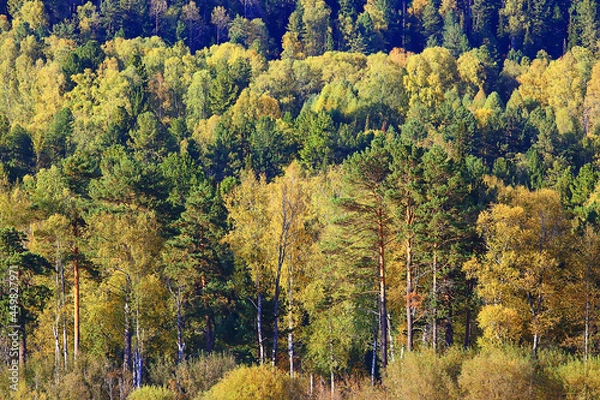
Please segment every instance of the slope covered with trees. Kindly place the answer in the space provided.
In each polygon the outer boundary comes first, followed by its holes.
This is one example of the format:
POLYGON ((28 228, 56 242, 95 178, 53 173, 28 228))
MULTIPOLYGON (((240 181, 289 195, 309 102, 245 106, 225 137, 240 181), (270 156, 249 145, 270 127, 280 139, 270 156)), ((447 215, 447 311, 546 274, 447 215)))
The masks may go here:
POLYGON ((17 395, 3 380, 0 393, 18 398, 114 398, 162 396, 221 398, 241 383, 302 398, 304 390, 375 396, 409 399, 418 388, 431 387, 431 398, 483 398, 500 389, 502 398, 551 398, 549 392, 597 397, 600 314, 600 185, 600 69, 595 2, 380 1, 212 2, 105 0, 101 2, 10 0, 0 7, 0 201, 1 349, 5 371, 17 354, 21 375, 17 395), (503 389, 501 376, 491 389, 480 371, 501 371, 515 383, 503 389), (212 388, 235 364, 271 364, 284 371, 271 376, 265 367, 242 367, 212 388), (19 306, 11 302, 10 281, 18 268, 19 306), (19 325, 18 353, 11 353, 11 326, 19 325), (351 383, 365 378, 377 386, 351 383))

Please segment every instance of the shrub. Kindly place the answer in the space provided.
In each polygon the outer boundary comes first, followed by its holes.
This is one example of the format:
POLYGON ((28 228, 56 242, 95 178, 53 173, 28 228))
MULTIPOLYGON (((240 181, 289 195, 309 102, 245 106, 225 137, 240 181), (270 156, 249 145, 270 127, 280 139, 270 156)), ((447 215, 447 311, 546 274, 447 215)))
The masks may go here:
POLYGON ((153 386, 144 386, 131 392, 127 399, 128 400, 175 400, 175 394, 167 389, 163 387, 153 386))
POLYGON ((520 400, 534 397, 534 370, 532 361, 520 351, 515 349, 509 349, 503 350, 491 348, 483 351, 471 359, 464 362, 459 379, 459 383, 464 399, 479 400, 483 399, 490 400, 520 400))
POLYGON ((203 396, 199 396, 197 400, 253 400, 257 399, 268 400, 298 400, 307 399, 308 397, 300 381, 291 379, 287 374, 275 368, 263 365, 250 367, 242 366, 228 373, 225 377, 203 396))
POLYGON ((562 383, 564 391, 568 400, 590 399, 600 399, 600 359, 594 358, 585 362, 581 360, 573 360, 557 368, 557 374, 562 383))
POLYGON ((198 358, 186 360, 177 366, 174 361, 166 360, 161 360, 150 367, 150 377, 152 382, 157 385, 166 387, 174 391, 181 391, 182 398, 187 399, 193 399, 200 393, 209 389, 219 381, 228 371, 232 370, 237 366, 234 357, 230 355, 210 354, 212 355, 202 356, 198 358))
POLYGON ((457 351, 452 351, 445 355, 438 355, 429 349, 421 352, 412 352, 405 354, 404 358, 389 365, 385 371, 384 384, 389 394, 391 399, 414 400, 418 399, 445 400, 455 398, 457 393, 456 377, 462 360, 457 351))

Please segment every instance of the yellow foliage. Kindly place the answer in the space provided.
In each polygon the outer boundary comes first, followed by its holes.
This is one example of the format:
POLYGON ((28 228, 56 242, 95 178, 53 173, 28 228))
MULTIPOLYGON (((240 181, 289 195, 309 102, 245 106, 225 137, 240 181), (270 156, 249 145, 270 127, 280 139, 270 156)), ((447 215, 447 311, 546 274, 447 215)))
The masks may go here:
POLYGON ((17 13, 16 17, 13 21, 13 28, 17 28, 20 24, 25 22, 29 24, 32 29, 35 30, 39 28, 44 28, 48 26, 48 21, 43 2, 39 0, 35 0, 31 1, 25 1, 17 13))
POLYGON ((354 84, 358 83, 362 77, 368 62, 368 58, 364 55, 359 53, 328 52, 320 56, 310 57, 305 61, 308 66, 313 69, 319 71, 322 77, 323 82, 345 81, 354 84))
POLYGON ((492 343, 505 340, 512 341, 529 335, 535 339, 548 332, 556 323, 557 304, 560 300, 560 287, 561 274, 558 268, 559 263, 566 255, 566 247, 569 242, 569 230, 558 192, 548 189, 531 192, 521 186, 513 189, 499 186, 498 191, 499 204, 494 205, 491 209, 480 214, 476 228, 486 241, 487 253, 480 259, 473 259, 463 266, 467 275, 478 278, 478 293, 489 306, 483 308, 479 317, 481 326, 484 330, 484 339, 492 343), (529 306, 534 300, 538 305, 534 308, 529 306), (518 318, 522 318, 523 324, 519 323, 518 318))
POLYGON ((581 115, 583 103, 583 99, 585 87, 585 79, 584 72, 572 52, 568 52, 559 59, 551 62, 544 72, 542 81, 546 86, 542 88, 545 92, 545 98, 548 104, 556 110, 565 108, 571 116, 581 115))
POLYGON ((428 4, 428 0, 413 0, 411 8, 409 10, 412 14, 416 16, 420 16, 427 5, 428 4))
POLYGON ((478 315, 477 320, 480 328, 484 331, 479 343, 483 347, 490 345, 499 345, 505 343, 517 343, 521 337, 523 329, 523 322, 519 313, 514 309, 497 304, 493 305, 487 305, 482 308, 478 315))
POLYGON ((246 49, 241 45, 227 42, 219 45, 212 45, 206 52, 206 64, 212 67, 216 67, 221 61, 226 61, 229 65, 233 65, 240 58, 247 60, 251 67, 253 76, 258 75, 266 69, 267 63, 265 58, 254 50, 250 49, 246 49))
POLYGON ((390 51, 389 56, 391 61, 403 68, 406 68, 406 66, 408 62, 408 59, 415 54, 411 52, 407 52, 405 49, 401 48, 394 48, 390 51))
POLYGON ((483 88, 486 78, 485 69, 483 63, 478 58, 476 54, 478 50, 473 50, 461 54, 457 62, 457 67, 460 78, 468 86, 467 92, 473 95, 483 88))
POLYGON ((245 367, 240 367, 230 372, 206 394, 197 398, 197 400, 254 400, 258 399, 267 400, 296 400, 307 399, 308 397, 300 381, 290 379, 289 375, 275 368, 264 365, 263 366, 245 367))
POLYGON ((373 22, 373 26, 375 31, 384 31, 388 29, 388 23, 385 17, 385 10, 381 9, 381 7, 373 0, 368 0, 364 7, 364 11, 368 13, 370 17, 373 22))
POLYGON ((583 114, 586 131, 589 134, 594 134, 600 122, 600 63, 596 63, 592 70, 591 77, 587 85, 586 93, 583 108, 583 114))
POLYGON ((195 126, 193 131, 192 136, 198 143, 206 145, 214 144, 216 140, 215 130, 218 124, 222 117, 218 115, 213 115, 208 119, 202 120, 195 126))
POLYGON ((282 38, 282 48, 283 50, 281 56, 283 60, 287 58, 292 59, 302 59, 306 57, 306 56, 303 50, 303 46, 301 42, 297 33, 287 31, 282 38))
POLYGON ((420 102, 430 107, 441 104, 443 102, 446 92, 457 89, 456 85, 458 81, 458 74, 456 61, 447 48, 432 47, 426 49, 420 54, 410 57, 407 64, 407 74, 404 78, 404 84, 411 95, 410 100, 410 105, 420 102))
POLYGON ((231 110, 232 118, 239 126, 242 121, 252 121, 257 120, 264 116, 270 117, 274 119, 278 119, 281 118, 281 111, 279 107, 279 102, 268 94, 264 93, 260 95, 256 92, 249 89, 244 89, 231 110))
POLYGON ((457 0, 442 0, 441 5, 440 3, 439 13, 441 14, 442 18, 445 18, 449 12, 454 11, 455 15, 459 15, 458 12, 457 0))
POLYGON ((518 82, 520 83, 519 92, 523 98, 529 97, 537 100, 544 105, 548 104, 545 91, 544 90, 546 86, 546 78, 543 74, 548 66, 548 61, 545 59, 534 59, 527 70, 517 78, 518 82))
POLYGON ((44 40, 47 46, 44 50, 44 52, 48 58, 49 58, 60 64, 64 61, 67 56, 77 47, 76 43, 71 39, 60 38, 54 35, 45 38, 44 40))
POLYGON ((487 126, 490 118, 493 114, 493 110, 491 110, 484 108, 479 108, 474 111, 473 114, 477 122, 478 129, 487 126))
POLYGON ((483 352, 471 359, 464 362, 459 380, 459 384, 463 394, 460 399, 471 400, 521 400, 528 397, 532 389, 534 370, 532 362, 516 350, 510 351, 492 350, 483 352))

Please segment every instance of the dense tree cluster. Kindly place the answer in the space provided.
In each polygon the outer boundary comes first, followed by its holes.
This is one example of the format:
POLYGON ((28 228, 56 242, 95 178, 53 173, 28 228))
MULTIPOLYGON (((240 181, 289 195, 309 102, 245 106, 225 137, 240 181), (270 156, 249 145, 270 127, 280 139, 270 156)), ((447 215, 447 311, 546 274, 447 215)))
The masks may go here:
MULTIPOLYGON (((496 348, 519 345, 531 351, 531 359, 520 353, 505 368, 526 386, 545 368, 556 367, 566 386, 581 370, 576 361, 544 365, 544 352, 560 350, 582 358, 591 369, 600 350, 600 184, 600 70, 595 1, 564 2, 406 1, 329 2, 319 1, 202 3, 163 0, 82 2, 10 0, 0 14, 0 274, 5 284, 0 289, 0 341, 4 366, 10 361, 8 335, 12 314, 8 283, 14 267, 19 270, 19 357, 23 373, 19 398, 121 398, 166 392, 164 388, 190 399, 207 390, 237 363, 271 364, 290 372, 273 383, 282 393, 310 386, 301 379, 319 377, 334 391, 342 376, 367 376, 407 399, 415 363, 423 363, 448 384, 442 397, 481 398, 477 369, 491 368, 507 356, 496 348), (453 353, 455 347, 482 349, 480 354, 453 353)), ((230 380, 271 379, 266 366, 236 370, 230 380)), ((226 380, 207 394, 218 398, 228 391, 226 380)))

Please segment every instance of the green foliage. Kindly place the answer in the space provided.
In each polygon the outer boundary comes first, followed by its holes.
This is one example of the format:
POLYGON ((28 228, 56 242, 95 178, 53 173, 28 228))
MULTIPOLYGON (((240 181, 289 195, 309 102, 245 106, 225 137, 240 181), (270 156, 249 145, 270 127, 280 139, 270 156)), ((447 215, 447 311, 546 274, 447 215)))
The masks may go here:
POLYGON ((230 371, 236 368, 237 365, 233 356, 213 353, 209 355, 203 355, 199 357, 187 359, 181 363, 177 364, 173 361, 162 359, 150 366, 149 371, 151 381, 156 384, 161 385, 179 393, 184 394, 185 398, 194 399, 202 393, 208 390, 216 384, 230 371))
POLYGON ((218 383, 202 396, 198 397, 197 400, 252 400, 257 399, 298 400, 308 398, 301 381, 290 379, 287 374, 275 368, 264 365, 262 366, 244 367, 240 367, 230 372, 218 383))
POLYGON ((464 361, 458 381, 464 399, 503 399, 508 400, 515 399, 521 399, 533 392, 534 365, 532 360, 521 351, 517 349, 506 348, 484 351, 470 359, 464 361))
POLYGON ((153 386, 144 386, 131 392, 127 398, 127 400, 175 400, 176 398, 175 393, 163 387, 153 386))
POLYGON ((592 358, 588 360, 571 360, 564 364, 557 367, 556 372, 563 385, 563 389, 566 396, 565 398, 570 400, 596 398, 600 395, 600 361, 596 358, 592 358))
POLYGON ((415 400, 424 398, 431 399, 459 399, 457 380, 462 362, 466 355, 457 350, 453 349, 443 355, 438 355, 429 350, 407 353, 404 357, 389 365, 385 372, 384 384, 391 399, 415 400))

